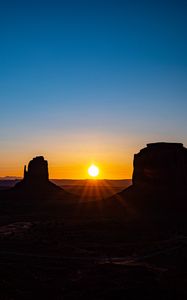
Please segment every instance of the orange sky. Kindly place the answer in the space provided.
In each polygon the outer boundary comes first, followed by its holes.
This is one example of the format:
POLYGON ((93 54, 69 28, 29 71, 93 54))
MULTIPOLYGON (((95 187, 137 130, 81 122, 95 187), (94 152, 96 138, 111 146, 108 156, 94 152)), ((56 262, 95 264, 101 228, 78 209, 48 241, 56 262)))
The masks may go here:
POLYGON ((166 139, 160 139, 157 135, 143 136, 143 132, 138 136, 128 135, 123 132, 123 137, 109 133, 87 132, 86 130, 83 132, 69 132, 53 133, 48 132, 40 134, 36 133, 31 136, 20 136, 16 139, 3 142, 0 149, 0 177, 9 176, 17 176, 22 177, 24 165, 28 165, 29 162, 33 157, 41 155, 48 161, 50 178, 57 179, 82 179, 89 178, 87 170, 92 163, 97 164, 100 170, 99 179, 125 179, 132 178, 133 166, 133 160, 134 154, 139 152, 147 143, 159 141, 174 141, 182 142, 186 145, 185 141, 178 140, 171 137, 166 139))
MULTIPOLYGON (((102 179, 116 179, 131 178, 132 174, 132 161, 128 160, 125 164, 125 158, 123 163, 117 162, 108 161, 101 159, 94 160, 90 158, 85 158, 78 161, 73 160, 64 158, 65 159, 55 157, 50 159, 50 156, 44 155, 44 156, 48 161, 49 170, 49 174, 50 178, 62 179, 82 179, 89 178, 88 171, 89 166, 93 163, 99 167, 100 172, 97 178, 102 179)), ((25 155, 19 159, 10 159, 9 162, 1 162, 1 170, 0 177, 9 176, 16 176, 23 177, 23 168, 25 164, 28 165, 29 160, 33 157, 37 155, 37 154, 27 158, 27 155, 25 155)))
POLYGON ((1 149, 0 162, 0 177, 9 176, 23 176, 23 169, 25 164, 28 165, 28 162, 34 157, 38 155, 43 155, 48 162, 49 166, 49 172, 50 178, 79 179, 90 178, 87 171, 89 166, 93 163, 99 167, 100 171, 98 178, 103 179, 117 179, 132 178, 132 172, 133 156, 136 151, 136 147, 132 148, 126 146, 125 142, 113 137, 113 144, 111 138, 111 137, 95 135, 80 134, 79 136, 63 136, 61 140, 57 137, 44 137, 40 139, 35 138, 35 140, 23 138, 25 142, 18 142, 11 145, 7 148, 1 149))

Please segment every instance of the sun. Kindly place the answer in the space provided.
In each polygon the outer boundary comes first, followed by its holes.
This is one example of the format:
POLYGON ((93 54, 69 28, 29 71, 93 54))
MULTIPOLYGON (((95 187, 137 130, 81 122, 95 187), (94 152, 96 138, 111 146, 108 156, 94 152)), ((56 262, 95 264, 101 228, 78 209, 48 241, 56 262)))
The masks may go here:
POLYGON ((99 169, 96 165, 92 164, 88 169, 88 174, 92 177, 97 177, 99 173, 99 169))

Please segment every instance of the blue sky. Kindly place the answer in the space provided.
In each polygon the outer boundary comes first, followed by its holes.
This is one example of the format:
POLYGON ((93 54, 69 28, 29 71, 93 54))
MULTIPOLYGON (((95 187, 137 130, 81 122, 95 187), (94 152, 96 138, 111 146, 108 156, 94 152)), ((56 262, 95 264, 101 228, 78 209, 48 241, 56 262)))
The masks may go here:
MULTIPOLYGON (((148 142, 161 141, 182 141, 187 147, 187 83, 187 32, 187 1, 179 1, 58 1, 54 1, 6 1, 0 4, 0 104, 0 156, 1 174, 17 173, 18 165, 35 155, 43 153, 53 161, 51 166, 67 162, 71 165, 74 161, 69 158, 68 154, 71 149, 82 157, 88 155, 87 159, 100 160, 99 153, 105 152, 106 161, 110 161, 124 153, 124 159, 121 163, 125 171, 125 164, 131 163, 134 154, 148 142), (63 159, 59 161, 61 151, 63 159)), ((129 176, 129 173, 124 171, 121 176, 129 176)), ((116 159, 116 165, 120 164, 116 159)), ((67 176, 62 172, 62 176, 67 176)))

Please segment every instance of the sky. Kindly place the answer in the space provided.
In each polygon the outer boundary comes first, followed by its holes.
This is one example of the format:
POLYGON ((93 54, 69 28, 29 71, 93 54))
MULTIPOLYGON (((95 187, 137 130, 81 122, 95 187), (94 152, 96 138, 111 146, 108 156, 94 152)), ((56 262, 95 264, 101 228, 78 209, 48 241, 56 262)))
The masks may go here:
POLYGON ((48 160, 50 178, 88 178, 87 169, 92 162, 100 166, 100 178, 131 178, 133 167, 133 155, 149 143, 158 141, 181 142, 187 147, 187 1, 177 0, 153 0, 105 1, 101 0, 35 1, 0 1, 0 176, 23 176, 23 168, 34 156, 42 155, 48 160))

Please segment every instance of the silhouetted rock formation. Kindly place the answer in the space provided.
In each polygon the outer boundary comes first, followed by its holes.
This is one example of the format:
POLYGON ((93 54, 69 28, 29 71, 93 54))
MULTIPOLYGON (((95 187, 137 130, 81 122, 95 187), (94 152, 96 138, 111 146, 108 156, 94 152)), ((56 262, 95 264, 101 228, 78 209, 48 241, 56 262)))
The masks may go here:
POLYGON ((24 170, 24 177, 22 181, 18 183, 15 187, 15 189, 27 190, 30 192, 40 192, 44 191, 46 192, 54 190, 60 190, 60 187, 56 186, 56 185, 49 181, 48 167, 48 163, 44 158, 43 156, 37 156, 30 161, 28 165, 28 170, 27 170, 25 165, 24 170))
POLYGON ((43 184, 48 183, 49 179, 48 168, 48 163, 44 158, 43 156, 39 156, 34 158, 29 162, 28 167, 28 172, 26 169, 26 165, 24 168, 24 181, 30 184, 43 184))
POLYGON ((142 187, 165 188, 170 188, 174 189, 183 188, 187 187, 187 149, 180 143, 165 143, 161 142, 159 143, 155 143, 147 144, 147 147, 143 149, 137 154, 134 155, 134 161, 133 184, 136 187, 142 187))
POLYGON ((181 143, 164 143, 159 142, 159 143, 148 144, 146 148, 142 149, 139 153, 134 155, 134 167, 132 185, 118 194, 119 200, 118 202, 124 203, 124 207, 126 208, 127 215, 137 218, 140 218, 141 222, 144 220, 170 220, 173 222, 177 220, 186 219, 187 207, 187 150, 181 143))

